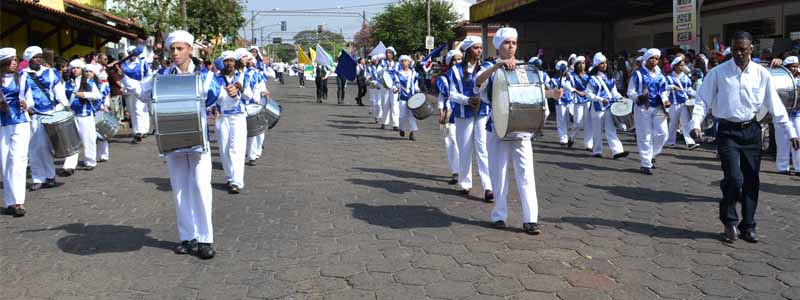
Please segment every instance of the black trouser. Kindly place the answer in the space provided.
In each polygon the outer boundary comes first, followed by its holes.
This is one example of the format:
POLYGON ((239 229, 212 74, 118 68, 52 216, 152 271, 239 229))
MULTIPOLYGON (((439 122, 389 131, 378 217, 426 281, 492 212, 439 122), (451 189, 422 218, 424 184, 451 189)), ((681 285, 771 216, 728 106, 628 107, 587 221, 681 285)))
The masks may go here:
POLYGON ((738 225, 740 230, 755 228, 756 224, 754 218, 758 200, 762 137, 760 124, 754 120, 745 126, 738 123, 729 123, 725 121, 720 121, 717 133, 717 147, 724 175, 724 179, 720 183, 723 197, 719 205, 719 216, 722 223, 727 226, 738 225), (740 222, 737 214, 736 207, 736 202, 741 202, 742 221, 740 222))
POLYGON ((343 103, 345 95, 346 82, 345 78, 341 76, 337 76, 336 78, 337 88, 337 99, 339 104, 343 103))
POLYGON ((367 91, 367 87, 366 80, 362 78, 358 78, 357 80, 358 90, 357 100, 360 104, 364 96, 366 95, 367 91))
POLYGON ((278 78, 281 85, 282 84, 283 86, 284 82, 283 72, 276 72, 278 78))
POLYGON ((299 85, 303 87, 304 87, 305 83, 305 77, 303 73, 302 72, 298 74, 299 81, 299 85))
POLYGON ((319 102, 325 97, 323 89, 325 82, 325 81, 320 78, 316 78, 315 80, 316 90, 316 97, 318 102, 319 102))

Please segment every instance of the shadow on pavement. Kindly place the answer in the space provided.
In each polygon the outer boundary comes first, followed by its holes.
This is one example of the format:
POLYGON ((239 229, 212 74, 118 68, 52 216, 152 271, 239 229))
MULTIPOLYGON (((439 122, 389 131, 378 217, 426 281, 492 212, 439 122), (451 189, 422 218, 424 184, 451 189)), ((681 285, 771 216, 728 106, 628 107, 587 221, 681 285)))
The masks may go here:
POLYGON ((407 138, 401 137, 395 135, 391 136, 372 135, 360 134, 340 134, 338 135, 345 136, 346 136, 358 138, 368 138, 384 140, 407 140, 407 138))
POLYGON ((362 185, 385 190, 388 192, 398 194, 402 194, 415 191, 425 191, 442 194, 453 195, 461 195, 453 189, 447 188, 440 188, 423 186, 418 184, 397 180, 378 180, 358 179, 354 179, 346 179, 351 183, 357 185, 362 185))
POLYGON ((86 225, 82 223, 72 223, 53 228, 29 230, 22 231, 19 233, 49 231, 56 231, 63 230, 71 235, 60 238, 57 242, 57 246, 64 252, 77 255, 91 255, 107 253, 113 253, 137 251, 146 246, 150 247, 170 250, 177 246, 177 243, 166 241, 162 241, 152 237, 147 236, 151 231, 150 229, 131 227, 133 226, 115 225, 86 225))
POLYGON ((676 162, 674 163, 678 165, 689 166, 697 167, 699 168, 711 171, 717 171, 721 172, 721 165, 718 164, 700 163, 680 162, 676 162))
POLYGON ((762 181, 760 184, 760 190, 766 192, 775 194, 790 195, 800 195, 800 185, 781 185, 770 183, 766 183, 762 181))
POLYGON ((151 177, 147 177, 142 179, 144 183, 151 183, 156 185, 156 189, 160 191, 171 191, 171 186, 170 179, 168 178, 151 177))
POLYGON ((371 123, 367 122, 358 121, 350 120, 327 120, 328 122, 342 124, 374 124, 374 122, 371 123))
POLYGON ((647 188, 641 187, 611 186, 604 186, 587 184, 586 187, 591 188, 605 190, 609 193, 617 196, 632 200, 645 201, 659 203, 686 202, 720 202, 717 198, 686 194, 669 191, 659 191, 647 188))
POLYGON ((607 171, 624 172, 638 174, 640 173, 638 169, 618 169, 606 167, 598 165, 587 164, 574 162, 559 162, 545 161, 541 161, 536 164, 546 164, 555 165, 562 168, 566 169, 579 171, 584 170, 603 171, 607 171))
MULTIPOLYGON (((349 130, 368 129, 378 129, 374 127, 376 126, 358 126, 346 125, 326 124, 329 127, 337 129, 345 130, 349 130)), ((368 124, 364 124, 362 125, 366 125, 368 124)))
POLYGON ((365 116, 343 115, 330 115, 331 117, 348 118, 369 118, 372 116, 365 116))
POLYGON ((395 229, 422 228, 434 228, 449 227, 455 224, 463 224, 487 227, 492 224, 486 222, 466 219, 446 214, 436 207, 408 205, 392 205, 374 206, 358 203, 346 204, 346 207, 351 208, 353 218, 359 219, 365 221, 370 224, 395 229))
POLYGON ((430 175, 416 172, 392 169, 368 168, 361 167, 357 167, 352 169, 355 170, 371 173, 378 173, 390 175, 397 177, 404 178, 422 178, 437 181, 447 181, 451 178, 448 176, 430 175))
POLYGON ((562 223, 567 223, 572 224, 586 230, 593 230, 599 227, 614 228, 619 230, 623 230, 658 238, 674 238, 711 239, 720 240, 720 233, 699 231, 687 229, 655 225, 644 223, 628 221, 611 220, 591 217, 563 217, 561 218, 542 218, 543 221, 555 224, 562 223))

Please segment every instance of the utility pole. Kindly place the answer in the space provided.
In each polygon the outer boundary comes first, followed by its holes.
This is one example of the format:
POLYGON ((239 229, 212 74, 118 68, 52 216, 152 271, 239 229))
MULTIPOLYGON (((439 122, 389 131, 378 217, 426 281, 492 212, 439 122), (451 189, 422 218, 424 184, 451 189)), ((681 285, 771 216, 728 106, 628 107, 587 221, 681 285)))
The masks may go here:
POLYGON ((184 30, 188 30, 187 15, 186 0, 182 0, 180 1, 181 7, 182 25, 182 29, 184 30))
MULTIPOLYGON (((427 0, 427 36, 431 36, 431 26, 430 11, 431 1, 429 0, 427 0)), ((430 54, 431 50, 429 49, 427 50, 428 54, 430 54)))
POLYGON ((251 42, 254 37, 255 33, 255 19, 256 13, 255 11, 251 11, 251 42))

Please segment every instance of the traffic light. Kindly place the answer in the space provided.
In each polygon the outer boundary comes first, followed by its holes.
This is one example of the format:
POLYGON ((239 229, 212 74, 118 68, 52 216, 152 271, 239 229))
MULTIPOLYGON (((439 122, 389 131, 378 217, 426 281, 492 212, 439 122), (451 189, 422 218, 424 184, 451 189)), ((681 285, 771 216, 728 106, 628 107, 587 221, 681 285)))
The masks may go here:
POLYGON ((284 31, 284 33, 287 29, 287 21, 281 21, 281 31, 284 31))

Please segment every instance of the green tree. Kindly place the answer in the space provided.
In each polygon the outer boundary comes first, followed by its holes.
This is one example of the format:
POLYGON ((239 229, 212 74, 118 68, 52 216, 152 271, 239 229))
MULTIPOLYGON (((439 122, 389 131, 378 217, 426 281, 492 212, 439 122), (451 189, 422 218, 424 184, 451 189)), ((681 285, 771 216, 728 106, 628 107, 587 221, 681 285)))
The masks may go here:
MULTIPOLYGON (((410 53, 424 50, 425 40, 427 33, 427 5, 425 0, 408 0, 396 5, 389 5, 386 10, 372 19, 371 24, 375 40, 381 41, 387 46, 394 46, 399 53, 410 53)), ((430 0, 431 32, 437 44, 453 39, 455 35, 452 29, 457 24, 458 16, 452 9, 452 3, 434 0, 430 0)))
POLYGON ((293 38, 296 45, 301 46, 306 52, 310 48, 314 48, 319 43, 324 49, 332 55, 335 48, 338 54, 338 49, 345 47, 346 43, 344 37, 340 34, 324 30, 320 33, 314 30, 308 30, 297 33, 293 38))
POLYGON ((187 19, 188 31, 194 34, 196 38, 209 39, 219 35, 231 38, 237 36, 237 29, 242 27, 247 20, 243 16, 244 8, 235 0, 192 0, 186 2, 187 10, 187 19))
POLYGON ((116 7, 111 9, 112 13, 123 18, 131 19, 138 24, 143 27, 148 35, 154 35, 159 42, 164 35, 173 29, 175 25, 180 23, 179 5, 179 1, 175 0, 114 0, 116 7))
POLYGON ((269 54, 272 59, 277 58, 283 61, 288 63, 297 58, 295 46, 290 44, 269 44, 264 48, 265 53, 269 54))

